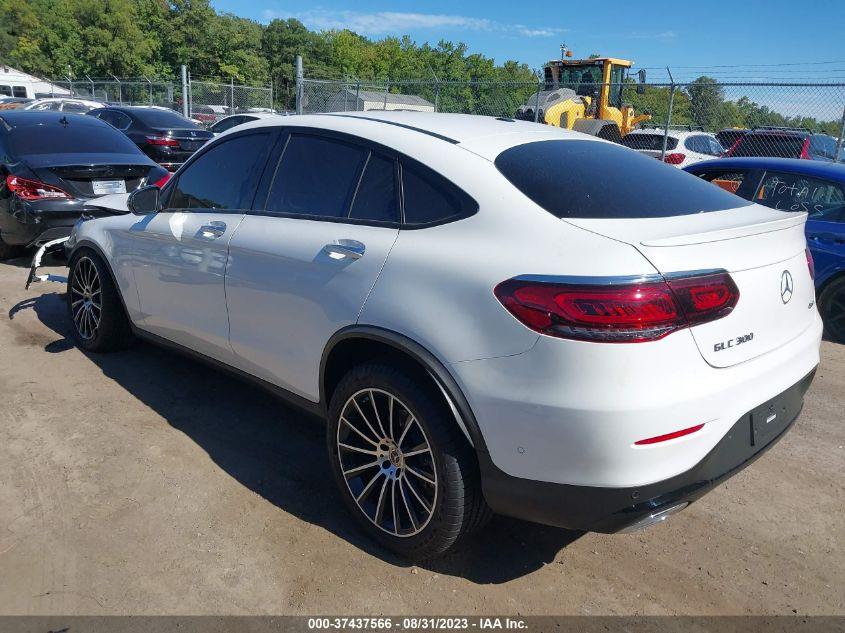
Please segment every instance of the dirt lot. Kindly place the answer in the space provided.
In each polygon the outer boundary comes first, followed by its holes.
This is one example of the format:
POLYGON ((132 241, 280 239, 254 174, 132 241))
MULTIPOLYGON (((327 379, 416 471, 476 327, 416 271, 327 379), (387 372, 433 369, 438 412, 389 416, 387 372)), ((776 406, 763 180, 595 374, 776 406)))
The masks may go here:
POLYGON ((62 285, 47 282, 24 292, 24 261, 0 268, 0 614, 436 614, 845 614, 845 426, 845 348, 825 341, 822 364, 801 418, 789 435, 762 459, 668 523, 637 535, 619 536, 574 533, 497 518, 469 549, 422 567, 409 566, 362 539, 339 504, 329 475, 320 426, 263 391, 178 355, 146 345, 115 355, 86 357, 68 341, 62 285))

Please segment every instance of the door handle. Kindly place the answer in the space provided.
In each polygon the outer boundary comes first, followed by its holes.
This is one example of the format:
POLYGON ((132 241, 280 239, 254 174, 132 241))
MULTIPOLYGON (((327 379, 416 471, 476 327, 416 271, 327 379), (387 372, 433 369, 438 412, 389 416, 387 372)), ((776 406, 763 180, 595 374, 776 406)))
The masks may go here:
POLYGON ((222 236, 226 230, 226 223, 221 221, 213 221, 200 227, 198 231, 200 236, 206 239, 216 239, 222 236))
POLYGON ((324 245, 324 249, 332 258, 337 259, 347 258, 353 260, 360 259, 365 253, 366 249, 364 244, 356 240, 344 239, 339 239, 332 243, 324 245))

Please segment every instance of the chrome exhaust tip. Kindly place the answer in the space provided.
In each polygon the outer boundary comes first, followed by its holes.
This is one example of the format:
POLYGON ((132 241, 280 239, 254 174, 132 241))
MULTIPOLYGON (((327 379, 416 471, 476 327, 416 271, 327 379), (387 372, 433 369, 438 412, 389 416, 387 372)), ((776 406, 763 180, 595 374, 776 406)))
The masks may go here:
POLYGON ((689 502, 685 502, 654 512, 640 519, 634 523, 618 531, 617 533, 626 534, 637 532, 653 525, 663 522, 671 516, 685 509, 689 504, 689 502))

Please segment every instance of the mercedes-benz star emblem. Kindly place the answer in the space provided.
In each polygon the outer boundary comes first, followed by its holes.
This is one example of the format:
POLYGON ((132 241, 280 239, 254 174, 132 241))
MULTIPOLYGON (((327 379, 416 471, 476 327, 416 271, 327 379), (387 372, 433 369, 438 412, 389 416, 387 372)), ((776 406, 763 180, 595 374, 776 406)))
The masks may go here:
POLYGON ((793 278, 788 270, 784 270, 781 277, 780 288, 780 293, 782 301, 785 305, 789 302, 793 294, 793 278))

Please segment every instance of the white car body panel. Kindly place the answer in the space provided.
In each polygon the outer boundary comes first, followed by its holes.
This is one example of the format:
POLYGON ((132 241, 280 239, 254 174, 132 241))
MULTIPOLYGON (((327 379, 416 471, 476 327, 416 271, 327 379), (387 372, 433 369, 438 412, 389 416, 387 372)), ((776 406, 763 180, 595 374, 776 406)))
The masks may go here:
POLYGON ((483 117, 397 112, 375 112, 350 115, 311 115, 261 120, 239 126, 236 130, 275 125, 311 127, 345 132, 389 147, 448 177, 478 202, 479 211, 471 217, 422 229, 392 229, 256 215, 226 217, 226 240, 202 241, 196 233, 208 218, 185 218, 178 239, 170 217, 120 216, 82 223, 73 238, 97 243, 111 265, 134 325, 216 358, 314 402, 318 397, 319 360, 331 335, 349 324, 382 327, 415 341, 445 365, 470 403, 494 464, 507 474, 536 481, 604 487, 642 485, 677 475, 696 465, 742 415, 794 385, 818 364, 821 327, 804 253, 803 217, 756 206, 661 219, 561 220, 543 210, 503 178, 491 161, 505 148, 535 140, 558 139, 568 142, 594 138, 531 123, 498 121, 483 117), (519 275, 548 275, 588 279, 727 269, 741 290, 737 309, 727 317, 646 343, 612 344, 553 338, 528 329, 509 313, 492 293, 496 284, 519 275), (331 260, 322 248, 336 239, 354 239, 366 245, 366 255, 353 261, 331 260), (694 435, 644 447, 633 442, 702 423, 706 426, 694 435), (716 354, 713 343, 753 332, 754 341, 716 354), (780 275, 787 268, 795 280, 794 297, 784 305, 779 290, 780 275), (408 127, 432 130, 456 143, 408 127))
POLYGON ((231 241, 226 286, 232 346, 236 356, 235 364, 238 368, 314 402, 319 400, 320 360, 329 340, 339 329, 356 323, 360 311, 383 266, 399 232, 397 228, 366 226, 267 216, 247 216, 231 241), (360 259, 330 253, 326 246, 342 241, 354 241, 363 244, 366 250, 360 259))

